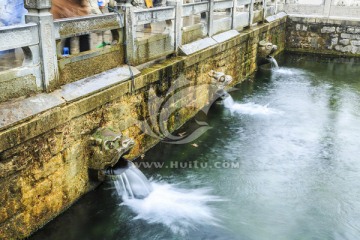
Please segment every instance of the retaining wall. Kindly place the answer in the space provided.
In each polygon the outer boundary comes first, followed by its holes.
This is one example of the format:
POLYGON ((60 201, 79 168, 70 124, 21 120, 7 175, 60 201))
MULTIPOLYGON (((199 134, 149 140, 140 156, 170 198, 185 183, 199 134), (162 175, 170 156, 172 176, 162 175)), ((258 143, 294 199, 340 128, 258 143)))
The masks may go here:
POLYGON ((290 16, 287 25, 286 48, 288 51, 335 55, 346 56, 360 56, 360 20, 344 20, 316 17, 296 17, 290 16))
MULTIPOLYGON (((46 95, 59 100, 55 103, 48 100, 42 95, 32 100, 54 105, 34 116, 6 125, 2 124, 0 130, 0 239, 19 238, 26 237, 66 209, 98 183, 89 177, 88 161, 91 157, 88 140, 98 127, 108 126, 135 140, 136 144, 127 157, 131 159, 143 153, 156 144, 160 140, 143 133, 139 127, 139 122, 149 121, 157 118, 158 114, 150 114, 150 110, 156 107, 150 92, 155 92, 158 98, 173 96, 172 102, 167 109, 161 109, 171 113, 166 122, 169 131, 174 131, 191 118, 203 107, 208 104, 210 90, 206 87, 211 81, 208 73, 212 70, 221 71, 233 76, 235 83, 239 83, 256 70, 256 59, 258 42, 265 39, 277 44, 281 52, 285 46, 285 37, 286 17, 270 23, 263 24, 244 31, 230 39, 188 56, 173 57, 143 70, 135 79, 133 89, 129 80, 117 83, 100 91, 64 101, 64 92, 55 91, 46 95), (189 86, 180 94, 168 93, 171 88, 185 83, 189 86), (190 107, 180 108, 188 103, 192 103, 190 107)), ((27 106, 14 102, 12 108, 21 108, 21 112, 27 106)), ((155 124, 151 129, 159 130, 155 124)))

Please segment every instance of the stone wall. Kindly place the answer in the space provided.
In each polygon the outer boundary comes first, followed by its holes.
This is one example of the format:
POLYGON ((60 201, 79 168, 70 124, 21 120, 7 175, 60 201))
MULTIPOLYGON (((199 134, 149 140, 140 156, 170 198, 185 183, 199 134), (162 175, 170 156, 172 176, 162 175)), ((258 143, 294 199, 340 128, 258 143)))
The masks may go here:
POLYGON ((326 54, 348 56, 360 56, 360 26, 359 21, 342 20, 319 18, 293 17, 289 17, 287 26, 286 49, 290 51, 301 52, 326 54))
MULTIPOLYGON (((210 91, 206 86, 210 83, 209 70, 221 71, 233 76, 235 83, 239 83, 256 70, 256 59, 258 42, 265 39, 271 41, 279 46, 279 51, 284 50, 286 19, 281 19, 269 24, 260 25, 242 32, 239 36, 188 56, 181 56, 172 58, 143 70, 139 76, 135 78, 133 92, 130 91, 130 81, 123 82, 116 85, 73 102, 67 103, 42 113, 35 117, 7 128, 0 131, 0 199, 0 239, 22 238, 29 235, 66 209, 84 194, 97 185, 96 179, 90 179, 88 171, 88 160, 92 157, 89 148, 89 140, 92 134, 99 127, 108 126, 135 140, 135 146, 127 157, 131 159, 143 153, 160 141, 142 132, 137 123, 157 118, 158 114, 150 114, 150 109, 154 109, 151 92, 155 92, 157 97, 169 97, 168 91, 173 86, 187 82, 188 87, 178 95, 171 93, 172 101, 168 108, 163 110, 172 112, 166 122, 169 131, 175 130, 196 114, 203 107, 208 103, 210 91), (186 102, 192 102, 191 107, 181 108, 186 102)), ((159 128, 155 125, 151 127, 155 131, 159 128)))

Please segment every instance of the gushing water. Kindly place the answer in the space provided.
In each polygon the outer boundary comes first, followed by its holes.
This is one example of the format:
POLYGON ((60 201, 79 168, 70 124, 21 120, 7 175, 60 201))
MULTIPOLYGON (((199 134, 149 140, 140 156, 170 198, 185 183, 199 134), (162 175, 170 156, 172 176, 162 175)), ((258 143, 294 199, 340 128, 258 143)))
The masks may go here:
POLYGON ((127 167, 110 171, 107 175, 113 182, 118 195, 122 198, 123 202, 121 205, 128 206, 136 215, 133 219, 141 219, 146 221, 151 224, 162 224, 170 228, 172 232, 180 234, 185 234, 190 230, 202 225, 219 225, 219 221, 209 203, 222 200, 210 194, 210 189, 187 189, 179 188, 178 185, 159 182, 150 182, 143 174, 133 163, 129 162, 127 167))
POLYGON ((124 199, 131 199, 135 198, 140 199, 147 197, 152 191, 152 187, 149 181, 139 169, 132 163, 129 161, 127 166, 122 168, 118 168, 114 170, 113 169, 107 172, 107 177, 112 180, 114 184, 118 194, 120 196, 124 199))
POLYGON ((180 234, 185 234, 189 231, 202 225, 219 225, 218 217, 216 219, 214 209, 208 204, 212 202, 221 201, 221 199, 210 194, 210 189, 184 189, 180 188, 176 185, 165 183, 153 182, 151 183, 153 190, 149 196, 143 199, 128 198, 124 198, 122 205, 128 206, 136 215, 135 219, 141 219, 153 224, 157 223, 162 224, 170 228, 172 232, 180 234))
POLYGON ((268 57, 272 68, 279 68, 279 66, 275 58, 271 56, 268 57))
POLYGON ((271 108, 269 108, 267 104, 265 106, 253 103, 252 102, 243 104, 237 103, 233 100, 233 98, 229 95, 224 101, 224 106, 231 111, 231 113, 245 114, 248 115, 264 115, 279 114, 283 113, 281 111, 271 108))

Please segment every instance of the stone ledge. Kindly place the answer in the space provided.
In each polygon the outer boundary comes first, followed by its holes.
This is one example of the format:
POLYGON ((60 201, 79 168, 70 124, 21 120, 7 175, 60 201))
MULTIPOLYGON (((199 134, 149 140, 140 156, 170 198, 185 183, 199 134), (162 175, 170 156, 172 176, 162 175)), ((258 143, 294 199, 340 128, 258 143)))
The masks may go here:
MULTIPOLYGON (((130 79, 131 77, 128 66, 124 66, 119 68, 113 69, 103 73, 71 83, 65 85, 60 89, 48 94, 43 93, 24 99, 23 98, 3 103, 0 104, 0 130, 3 130, 13 125, 24 121, 34 116, 51 109, 62 105, 85 97, 130 79)), ((131 67, 134 77, 139 75, 141 73, 136 68, 131 67)))
MULTIPOLYGON (((68 102, 73 101, 79 99, 113 85, 131 79, 131 74, 128 66, 124 66, 122 67, 113 69, 103 73, 71 83, 64 85, 60 91, 61 96, 68 102), (103 80, 106 79, 106 81, 103 80)), ((138 76, 141 73, 135 67, 131 67, 131 70, 134 77, 138 76)))
POLYGON ((358 54, 354 54, 347 52, 346 54, 342 52, 333 50, 319 50, 317 51, 313 49, 302 49, 290 47, 286 47, 285 51, 290 53, 307 54, 319 56, 324 55, 322 56, 334 57, 353 58, 360 58, 360 55, 358 54))
POLYGON ((223 51, 227 48, 230 48, 240 44, 245 41, 246 41, 250 38, 257 36, 261 32, 266 31, 270 29, 278 26, 282 24, 286 23, 287 16, 272 22, 258 25, 239 32, 239 34, 223 42, 217 43, 210 47, 196 52, 187 57, 185 63, 185 67, 193 65, 223 51))
POLYGON ((8 102, 3 102, 5 103, 0 104, 0 130, 10 126, 18 122, 24 121, 30 117, 50 109, 63 104, 66 102, 61 96, 58 91, 48 94, 42 93, 32 97, 23 99, 19 99, 8 102))
POLYGON ((212 37, 217 43, 221 43, 231 39, 241 34, 238 31, 234 30, 230 30, 225 32, 212 36, 214 37, 212 37))
POLYGON ((286 17, 287 15, 287 13, 283 12, 279 12, 281 13, 277 13, 277 14, 272 16, 266 17, 266 22, 270 23, 282 18, 286 17))
POLYGON ((180 50, 186 55, 190 55, 194 53, 198 52, 212 46, 216 45, 218 43, 213 39, 208 37, 182 46, 181 45, 180 50))
POLYGON ((329 24, 341 25, 352 26, 359 26, 360 20, 360 18, 352 18, 338 17, 334 17, 332 16, 328 18, 323 16, 302 15, 291 14, 289 15, 288 15, 291 21, 305 23, 320 24, 318 23, 329 24))

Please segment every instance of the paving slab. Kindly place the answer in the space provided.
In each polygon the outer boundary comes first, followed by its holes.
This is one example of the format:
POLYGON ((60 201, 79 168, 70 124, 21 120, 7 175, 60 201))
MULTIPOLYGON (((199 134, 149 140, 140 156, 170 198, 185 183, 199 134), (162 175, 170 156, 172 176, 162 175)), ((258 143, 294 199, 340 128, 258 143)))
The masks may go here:
POLYGON ((216 45, 217 43, 215 40, 209 37, 203 39, 201 39, 191 43, 187 44, 184 45, 180 47, 181 51, 186 55, 190 55, 197 52, 205 49, 212 46, 216 45))
POLYGON ((32 116, 36 115, 52 108, 60 105, 66 103, 59 93, 59 91, 55 91, 55 92, 47 94, 48 93, 42 93, 28 98, 22 99, 18 99, 6 102, 0 104, 0 130, 5 127, 26 119, 32 116))
POLYGON ((234 30, 230 30, 225 32, 212 36, 214 37, 212 37, 217 43, 221 43, 226 41, 239 35, 241 34, 238 31, 234 30))
POLYGON ((118 68, 110 70, 106 72, 89 77, 75 82, 64 85, 61 89, 61 94, 63 98, 67 101, 73 101, 81 98, 93 93, 109 87, 121 82, 127 81, 131 78, 132 73, 134 77, 139 75, 141 72, 134 67, 131 67, 131 72, 128 66, 123 66, 118 68))
POLYGON ((271 15, 273 16, 266 17, 266 22, 270 23, 271 22, 276 21, 274 20, 280 19, 288 15, 286 14, 288 13, 282 12, 280 12, 275 15, 271 15))

